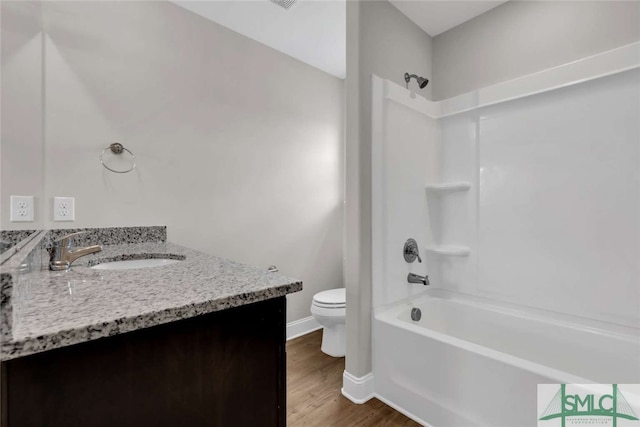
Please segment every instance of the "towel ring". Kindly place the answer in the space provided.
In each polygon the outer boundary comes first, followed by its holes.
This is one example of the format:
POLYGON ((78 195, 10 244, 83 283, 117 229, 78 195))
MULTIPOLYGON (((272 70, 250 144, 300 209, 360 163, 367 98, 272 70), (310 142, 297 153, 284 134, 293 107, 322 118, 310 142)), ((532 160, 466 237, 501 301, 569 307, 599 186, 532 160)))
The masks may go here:
POLYGON ((103 149, 100 155, 100 161, 103 167, 112 172, 117 173, 127 173, 132 171, 136 166, 135 156, 130 150, 126 148, 121 144, 117 142, 114 142, 107 147, 103 149), (124 170, 116 170, 106 165, 103 159, 103 156, 108 149, 114 154, 119 155, 123 153, 123 152, 127 152, 131 157, 132 162, 132 166, 128 169, 124 170))

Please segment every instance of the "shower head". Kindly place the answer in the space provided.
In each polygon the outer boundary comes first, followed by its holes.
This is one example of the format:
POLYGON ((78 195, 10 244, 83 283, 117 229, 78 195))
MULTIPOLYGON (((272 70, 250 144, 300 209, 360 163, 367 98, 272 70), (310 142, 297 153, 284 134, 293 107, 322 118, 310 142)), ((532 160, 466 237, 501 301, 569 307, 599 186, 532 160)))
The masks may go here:
POLYGON ((418 84, 420 89, 424 89, 427 85, 429 82, 429 80, 425 78, 418 76, 414 74, 405 73, 404 78, 406 83, 406 87, 408 90, 408 85, 411 79, 411 78, 415 78, 418 84))

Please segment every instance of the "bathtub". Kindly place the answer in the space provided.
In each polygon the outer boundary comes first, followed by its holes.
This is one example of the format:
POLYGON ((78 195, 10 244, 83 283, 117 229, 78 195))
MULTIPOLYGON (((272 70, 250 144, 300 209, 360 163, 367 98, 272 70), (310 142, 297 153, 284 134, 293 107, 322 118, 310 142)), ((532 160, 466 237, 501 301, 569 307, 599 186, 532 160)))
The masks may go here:
POLYGON ((640 331, 633 328, 617 327, 559 315, 493 303, 470 297, 457 296, 435 290, 411 300, 375 310, 373 321, 373 358, 374 388, 376 397, 424 425, 466 427, 482 426, 493 427, 533 427, 537 425, 537 383, 640 383, 640 331), (421 320, 412 322, 410 314, 413 307, 421 309, 421 320))

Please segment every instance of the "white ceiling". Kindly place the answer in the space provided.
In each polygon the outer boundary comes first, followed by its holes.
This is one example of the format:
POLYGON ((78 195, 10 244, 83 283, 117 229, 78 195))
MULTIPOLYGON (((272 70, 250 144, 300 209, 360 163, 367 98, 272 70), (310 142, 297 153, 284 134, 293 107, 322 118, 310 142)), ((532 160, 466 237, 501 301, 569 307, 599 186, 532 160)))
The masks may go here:
POLYGON ((446 31, 506 2, 505 0, 501 1, 462 1, 458 0, 438 1, 412 0, 389 0, 393 5, 432 37, 446 31))
MULTIPOLYGON (((174 3, 221 25, 340 78, 346 78, 346 15, 345 0, 298 0, 288 11, 268 0, 170 0, 174 3)), ((505 2, 506 1, 414 0, 389 0, 393 5, 431 36, 435 36, 475 17, 505 2)))
POLYGON ((175 0, 174 3, 230 29, 262 43, 333 75, 340 78, 346 78, 346 15, 345 0, 298 0, 288 11, 268 0, 239 0, 225 1, 213 0, 187 1, 175 0))

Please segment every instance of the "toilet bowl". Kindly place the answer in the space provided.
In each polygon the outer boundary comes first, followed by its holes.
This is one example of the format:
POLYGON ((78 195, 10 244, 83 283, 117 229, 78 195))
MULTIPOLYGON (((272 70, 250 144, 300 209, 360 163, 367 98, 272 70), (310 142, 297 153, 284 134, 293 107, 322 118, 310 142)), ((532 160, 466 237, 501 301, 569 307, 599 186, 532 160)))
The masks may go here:
POLYGON ((338 288, 320 292, 314 295, 311 307, 311 312, 314 317, 323 327, 323 335, 321 349, 324 353, 334 357, 341 357, 345 356, 346 346, 346 332, 345 328, 346 310, 346 297, 345 288, 338 288))

